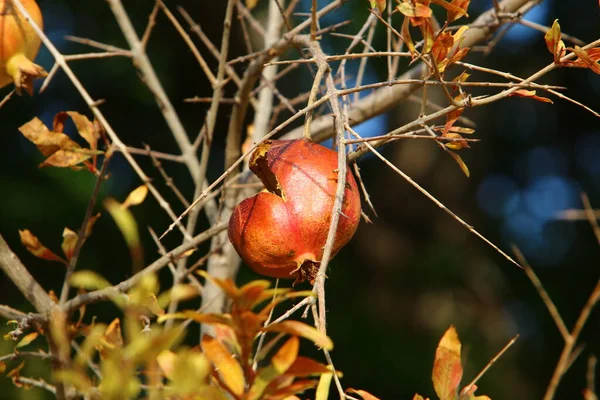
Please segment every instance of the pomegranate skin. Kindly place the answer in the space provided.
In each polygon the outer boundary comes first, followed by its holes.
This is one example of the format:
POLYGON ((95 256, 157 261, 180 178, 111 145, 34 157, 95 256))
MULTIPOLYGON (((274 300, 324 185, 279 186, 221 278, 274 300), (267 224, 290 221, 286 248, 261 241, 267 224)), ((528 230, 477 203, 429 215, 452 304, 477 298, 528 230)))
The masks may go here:
MULTIPOLYGON (((9 0, 0 0, 0 88, 14 82, 18 92, 24 89, 31 95, 33 91, 32 79, 47 76, 44 69, 32 62, 39 50, 41 41, 31 26, 9 0)), ((41 12, 35 0, 20 0, 38 27, 43 28, 43 20, 41 12)))
MULTIPOLYGON (((235 208, 229 223, 229 237, 236 250, 251 269, 263 275, 280 278, 296 278, 296 283, 306 280, 313 282, 321 260, 329 229, 337 184, 337 153, 322 146, 306 140, 275 140, 266 142, 257 148, 250 159, 250 169, 261 179, 267 190, 243 201, 235 208)), ((333 256, 352 238, 359 224, 361 207, 359 190, 352 174, 348 171, 346 177, 346 190, 332 252, 333 256)))

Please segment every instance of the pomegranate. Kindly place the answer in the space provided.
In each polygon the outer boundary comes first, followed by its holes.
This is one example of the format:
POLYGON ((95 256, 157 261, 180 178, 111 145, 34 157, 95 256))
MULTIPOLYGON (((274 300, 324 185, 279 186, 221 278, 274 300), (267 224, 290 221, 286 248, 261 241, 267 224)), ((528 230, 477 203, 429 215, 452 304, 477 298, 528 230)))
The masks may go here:
MULTIPOLYGON (((19 94, 23 88, 29 95, 33 95, 33 79, 46 76, 46 71, 40 66, 32 62, 39 50, 41 41, 31 26, 10 0, 0 0, 0 88, 14 82, 16 89, 19 94)), ((21 0, 21 2, 37 25, 42 27, 43 23, 41 12, 35 0, 21 0)))
MULTIPOLYGON (((253 153, 250 160, 250 168, 262 181, 266 189, 237 205, 229 222, 228 234, 233 246, 248 266, 256 272, 267 276, 279 278, 296 278, 294 284, 307 280, 313 283, 321 261, 329 229, 337 184, 337 153, 314 142, 303 140, 274 140, 263 143, 253 153)), ((332 252, 332 257, 353 237, 360 220, 360 196, 355 179, 348 170, 346 177, 346 188, 340 217, 332 252)))

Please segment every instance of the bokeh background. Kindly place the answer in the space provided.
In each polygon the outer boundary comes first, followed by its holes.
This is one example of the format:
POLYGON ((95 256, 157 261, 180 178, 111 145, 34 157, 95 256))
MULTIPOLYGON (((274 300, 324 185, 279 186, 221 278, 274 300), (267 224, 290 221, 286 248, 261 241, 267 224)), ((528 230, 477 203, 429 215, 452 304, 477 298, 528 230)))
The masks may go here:
MULTIPOLYGON (((516 334, 521 338, 479 382, 480 392, 494 399, 536 399, 542 396, 563 346, 562 339, 527 276, 466 230, 374 157, 364 157, 358 164, 378 214, 372 224, 362 223, 353 241, 332 262, 327 283, 329 332, 335 343, 334 360, 346 386, 365 389, 385 399, 409 399, 416 392, 434 398, 430 375, 436 344, 449 325, 455 325, 463 342, 466 383, 516 334)), ((600 248, 587 222, 558 221, 555 216, 563 209, 582 208, 580 192, 587 192, 594 206, 600 208, 600 120, 579 107, 556 98, 553 105, 527 99, 510 98, 484 108, 467 110, 465 115, 477 123, 476 137, 483 140, 460 152, 472 172, 468 180, 451 158, 430 141, 400 141, 382 148, 383 154, 479 231, 507 252, 513 243, 521 249, 538 274, 570 328, 599 277, 600 248)), ((66 76, 60 71, 46 92, 32 98, 15 96, 0 111, 0 232, 45 288, 59 290, 65 269, 61 265, 34 258, 19 244, 18 229, 30 229, 49 248, 59 251, 63 227, 79 228, 95 180, 89 173, 37 167, 42 158, 36 148, 19 134, 17 128, 37 115, 49 126, 56 112, 72 110, 91 115, 66 76)), ((149 145, 156 150, 177 154, 177 148, 150 93, 137 76, 128 58, 72 62, 72 67, 94 98, 107 100, 101 108, 123 140, 133 146, 149 145)), ((187 48, 165 17, 161 15, 148 47, 150 57, 189 134, 194 138, 204 121, 209 105, 183 103, 184 97, 210 96, 211 88, 187 48)), ((95 50, 66 40, 65 35, 77 35, 126 48, 126 43, 105 1, 40 0, 47 34, 65 55, 95 50)), ((515 24, 489 54, 473 53, 467 61, 526 77, 552 61, 540 32, 515 24)), ((106 215, 100 219, 82 253, 78 267, 97 271, 115 283, 132 274, 128 251, 113 221, 106 215)), ((559 17, 563 31, 588 42, 600 38, 600 9, 597 2, 544 0, 526 18, 548 26, 559 17)), ((600 310, 595 310, 581 337, 585 348, 560 385, 556 399, 579 399, 584 386, 587 356, 600 353, 600 310)), ((542 79, 543 83, 566 86, 568 95, 599 111, 600 77, 585 69, 558 69, 542 79)), ((215 43, 219 44, 225 1, 168 0, 167 6, 183 5, 215 43)), ((146 226, 162 232, 171 222, 151 198, 134 210, 144 241, 147 262, 158 257, 146 226)), ((141 183, 119 154, 110 165, 111 178, 102 189, 101 199, 110 196, 120 200, 141 183)), ((419 105, 407 102, 360 127, 362 135, 380 135, 418 116, 419 105)), ((341 31, 354 34, 368 16, 366 0, 350 0, 346 6, 321 22, 353 21, 341 31)), ((221 106, 209 176, 212 181, 222 172, 224 136, 230 108, 221 106)), ((280 82, 279 90, 289 98, 310 87, 312 77, 303 67, 280 82)), ((153 2, 149 0, 124 0, 139 33, 143 31, 153 2)), ((42 390, 15 391, 10 380, 0 375, 0 399, 47 399, 42 390)), ((12 283, 0 273, 0 303, 30 310, 12 283)), ((187 171, 182 165, 164 162, 166 168, 189 199, 192 192, 187 171)), ((137 159, 178 211, 183 211, 147 158, 137 159)), ((373 60, 369 65, 365 79, 372 82, 387 79, 385 60, 373 60)), ((350 41, 325 35, 322 43, 328 53, 342 53, 350 41)), ((117 310, 106 303, 88 308, 88 315, 96 314, 100 320, 111 321, 117 310)), ((234 24, 231 57, 245 53, 239 24, 234 24)), ((23 375, 47 376, 47 365, 29 359, 23 375)), ((471 19, 491 6, 491 0, 472 0, 471 19)), ((385 33, 381 25, 376 32, 375 48, 385 49, 385 33)), ((53 58, 42 48, 37 61, 49 70, 53 58)), ((258 277, 243 267, 237 280, 244 282, 258 277)), ((266 0, 254 11, 258 19, 266 18, 266 0)), ((166 247, 176 246, 181 239, 173 233, 165 241, 166 247)), ((0 341, 0 354, 9 353, 15 344, 0 341)), ((493 79, 475 73, 470 80, 493 79)), ((432 98, 443 104, 445 98, 434 93, 432 98)), ((216 71, 216 60, 206 56, 216 71)), ((9 329, 1 323, 0 334, 9 329)), ((310 0, 301 6, 308 11, 310 0)), ((2 98, 10 89, 0 90, 2 98)), ((189 340, 198 340, 193 331, 189 340)))

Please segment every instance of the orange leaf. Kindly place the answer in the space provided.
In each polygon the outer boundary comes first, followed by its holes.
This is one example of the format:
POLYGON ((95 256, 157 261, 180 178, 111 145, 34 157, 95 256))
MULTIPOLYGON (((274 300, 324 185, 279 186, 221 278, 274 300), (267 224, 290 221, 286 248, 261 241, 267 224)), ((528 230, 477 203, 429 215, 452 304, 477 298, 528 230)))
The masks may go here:
POLYGON ((438 64, 445 59, 450 49, 454 43, 454 38, 450 33, 446 32, 441 32, 435 40, 432 47, 431 54, 434 58, 436 64, 438 64))
POLYGON ((439 5, 443 7, 447 10, 447 22, 451 22, 463 16, 464 15, 469 16, 466 12, 470 0, 455 0, 450 3, 443 0, 430 0, 434 3, 439 5), (467 3, 465 4, 463 8, 463 3, 467 3))
POLYGON ((45 156, 49 156, 62 149, 75 149, 80 147, 77 143, 73 141, 66 135, 62 133, 50 131, 39 118, 35 117, 30 121, 20 127, 19 130, 26 138, 36 145, 40 152, 45 156))
POLYGON ((452 22, 464 16, 468 16, 467 11, 471 0, 452 0, 451 4, 452 8, 447 7, 447 22, 452 22))
POLYGON ((469 148, 468 142, 459 134, 457 133, 447 133, 441 137, 445 138, 458 139, 456 140, 446 141, 445 144, 446 147, 453 150, 459 150, 463 148, 469 148))
POLYGON ((436 351, 432 377, 434 388, 440 400, 454 400, 457 394, 457 390, 463 373, 461 362, 461 345, 455 328, 452 325, 445 333, 440 342, 436 351))
MULTIPOLYGON (((595 60, 591 58, 589 53, 587 51, 576 45, 572 50, 579 58, 572 63, 573 65, 591 69, 595 74, 600 74, 600 65, 595 60)), ((594 56, 597 57, 598 53, 594 51, 594 56)))
POLYGON ((531 98, 538 101, 548 103, 554 103, 551 99, 543 97, 537 96, 535 90, 529 90, 519 89, 509 94, 509 97, 517 96, 520 97, 526 97, 531 98))
POLYGON ((22 243, 29 252, 35 256, 47 260, 54 261, 58 261, 66 264, 66 261, 51 251, 42 244, 37 237, 32 234, 29 230, 25 229, 26 230, 19 230, 20 239, 22 243))
POLYGON ((367 400, 380 400, 379 398, 371 394, 366 391, 362 390, 358 390, 350 388, 345 391, 348 393, 356 394, 360 396, 361 396, 362 399, 367 400))
POLYGON ((560 26, 557 18, 554 22, 552 26, 546 33, 544 37, 545 41, 550 52, 553 54, 555 63, 558 64, 560 63, 560 59, 564 56, 566 51, 564 43, 561 39, 561 31, 560 26))
POLYGON ((201 340, 202 344, 202 348, 207 357, 215 366, 218 370, 219 375, 224 383, 228 388, 233 393, 237 396, 241 396, 244 392, 245 384, 244 374, 240 365, 230 352, 219 342, 214 338, 208 335, 204 335, 201 340))
POLYGON ((286 375, 292 375, 298 377, 305 377, 319 375, 325 373, 331 372, 326 365, 318 362, 308 357, 298 356, 292 365, 286 370, 286 375))
POLYGON ((63 241, 61 247, 65 256, 68 261, 70 261, 73 255, 78 238, 78 235, 73 231, 65 227, 63 231, 63 241))
POLYGON ((458 119, 462 114, 464 112, 464 108, 459 108, 449 112, 446 116, 447 120, 446 121, 443 132, 443 135, 445 135, 458 119))
POLYGON ((92 150, 97 150, 97 140, 100 138, 99 133, 92 122, 85 116, 76 112, 70 111, 66 112, 66 114, 71 117, 74 123, 79 134, 89 145, 92 150))
POLYGON ((85 149, 77 148, 72 149, 63 149, 58 151, 54 153, 38 166, 41 168, 48 166, 61 167, 74 167, 92 157, 90 153, 85 151, 85 149))
POLYGON ((403 2, 398 5, 397 8, 402 14, 408 17, 415 18, 429 18, 432 14, 432 10, 426 5, 419 3, 415 4, 411 2, 403 2))

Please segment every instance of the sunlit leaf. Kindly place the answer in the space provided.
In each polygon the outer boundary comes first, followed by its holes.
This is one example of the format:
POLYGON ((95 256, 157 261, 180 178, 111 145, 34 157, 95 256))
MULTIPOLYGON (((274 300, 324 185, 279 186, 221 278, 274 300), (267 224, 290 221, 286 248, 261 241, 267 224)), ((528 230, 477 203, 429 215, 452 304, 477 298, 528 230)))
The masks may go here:
POLYGON ((231 325, 232 321, 231 316, 227 314, 220 314, 206 313, 208 314, 199 313, 195 311, 190 310, 178 313, 166 314, 158 318, 157 322, 161 323, 167 320, 172 319, 191 319, 197 322, 201 323, 216 324, 231 325))
MULTIPOLYGON (((309 290, 303 291, 287 291, 287 293, 279 294, 275 298, 275 299, 264 306, 259 313, 262 315, 268 315, 273 308, 280 303, 293 298, 297 298, 302 297, 302 298, 309 297, 316 297, 316 295, 313 291, 309 290)), ((257 303, 254 304, 253 307, 258 304, 258 302, 264 301, 263 298, 257 300, 257 303)), ((272 295, 270 295, 266 298, 272 298, 272 295)))
POLYGON ((454 38, 450 33, 446 32, 442 32, 437 37, 434 42, 431 50, 431 54, 437 64, 438 64, 445 59, 450 49, 454 43, 454 38))
POLYGON ((547 47, 551 54, 553 54, 555 64, 560 64, 560 59, 565 55, 566 51, 565 45, 561 38, 561 29, 557 18, 554 22, 552 26, 546 33, 544 37, 547 47))
POLYGON ((509 97, 517 96, 518 97, 525 97, 533 99, 541 102, 550 103, 554 103, 551 99, 543 97, 537 96, 535 90, 531 90, 519 89, 509 94, 509 97))
POLYGON ((87 270, 75 271, 70 277, 69 280, 70 285, 74 287, 83 288, 87 290, 96 290, 105 288, 111 285, 107 280, 97 273, 93 271, 87 270))
POLYGON ((422 52, 425 54, 429 53, 432 49, 434 42, 435 35, 432 28, 430 21, 427 20, 419 26, 421 30, 423 37, 424 42, 422 52))
POLYGON ((491 400, 489 397, 484 395, 478 396, 475 395, 475 391, 476 391, 478 387, 476 385, 472 385, 470 388, 466 387, 461 391, 459 400, 491 400), (466 392, 465 389, 469 389, 466 392))
POLYGON ((245 4, 248 9, 251 10, 257 6, 258 0, 245 0, 245 4))
POLYGON ((126 209, 128 207, 141 204, 145 199, 148 193, 148 187, 145 185, 141 185, 132 191, 121 205, 121 207, 126 209))
POLYGON ((276 378, 286 372, 294 362, 297 356, 299 348, 299 339, 293 335, 277 352, 272 358, 269 365, 259 370, 254 382, 249 391, 247 398, 250 400, 256 400, 260 399, 268 385, 276 378))
POLYGON ((449 150, 448 152, 457 163, 463 172, 467 177, 470 177, 470 172, 468 167, 461 157, 457 154, 449 150))
POLYGON ((429 7, 425 5, 420 3, 406 2, 402 2, 396 7, 400 12, 407 17, 427 18, 431 17, 433 11, 429 7))
POLYGON ((269 392, 268 399, 271 400, 290 400, 295 395, 314 388, 318 385, 316 380, 298 380, 286 386, 280 388, 273 392, 269 392))
POLYGON ((317 388, 316 393, 315 400, 327 400, 329 395, 329 391, 331 383, 333 376, 333 372, 328 372, 330 373, 325 373, 321 375, 317 388))
POLYGON ((446 115, 446 122, 444 126, 443 135, 445 135, 458 119, 462 114, 464 112, 464 108, 461 107, 454 110, 453 110, 447 114, 446 115))
POLYGON ((454 400, 457 394, 457 390, 463 373, 461 362, 461 345, 455 328, 452 325, 445 333, 440 342, 436 350, 435 359, 433 368, 432 377, 434 388, 440 400, 454 400))
POLYGON ((45 156, 49 156, 62 149, 71 149, 80 148, 80 146, 63 133, 50 131, 39 118, 35 117, 30 121, 20 127, 19 130, 27 139, 34 143, 41 153, 45 156))
POLYGON ((443 138, 457 139, 458 140, 447 141, 445 142, 445 146, 450 149, 455 150, 459 150, 465 148, 469 148, 468 142, 459 134, 457 133, 448 133, 443 136, 443 138))
MULTIPOLYGON (((570 64, 573 66, 578 66, 588 68, 597 74, 600 74, 600 65, 597 61, 600 55, 600 54, 594 53, 595 57, 594 59, 591 57, 589 52, 579 46, 575 45, 575 46, 572 50, 579 58, 570 64)), ((591 49, 594 50, 599 50, 597 49, 591 49)))
POLYGON ((57 167, 61 168, 70 167, 74 167, 92 157, 93 153, 80 148, 74 149, 62 149, 54 153, 38 166, 41 168, 49 166, 57 167))
POLYGON ((109 198, 104 201, 104 205, 114 220, 122 234, 129 249, 134 265, 135 270, 139 269, 143 263, 143 251, 139 235, 137 222, 129 209, 121 207, 121 206, 116 200, 109 198))
POLYGON ((363 400, 380 400, 379 398, 375 396, 364 390, 358 390, 350 388, 346 390, 346 393, 356 394, 360 396, 363 400))
POLYGON ((429 400, 427 399, 426 399, 422 396, 418 394, 415 394, 412 400, 429 400))
POLYGON ((54 379, 55 379, 66 384, 72 385, 81 392, 84 393, 88 392, 92 388, 92 384, 87 376, 80 370, 69 369, 65 370, 54 371, 53 374, 54 379))
POLYGON ((280 332, 303 337, 313 342, 318 346, 330 350, 333 348, 333 343, 330 338, 315 328, 299 321, 287 320, 282 322, 269 325, 261 330, 265 332, 280 332))
POLYGON ((68 228, 66 226, 63 231, 63 241, 61 245, 64 254, 68 261, 70 261, 73 255, 77 241, 78 237, 76 233, 68 228))
POLYGON ((213 369, 211 363, 205 354, 195 351, 181 351, 176 354, 169 351, 162 351, 157 357, 158 363, 165 374, 171 382, 170 389, 173 394, 190 398, 222 399, 226 396, 206 393, 202 396, 199 395, 210 386, 210 376, 213 369), (197 395, 200 397, 186 397, 192 395, 197 395))
POLYGON ((202 344, 202 348, 207 357, 216 367, 223 382, 232 392, 238 396, 241 396, 244 391, 245 385, 244 375, 240 364, 226 348, 214 338, 208 335, 204 335, 201 340, 202 344))
POLYGON ((94 352, 98 346, 106 330, 106 326, 103 324, 95 324, 90 331, 89 330, 84 341, 81 345, 74 360, 76 365, 80 367, 83 367, 87 361, 93 359, 94 352))
POLYGON ((19 230, 20 239, 22 243, 29 252, 35 256, 46 260, 53 261, 58 261, 66 264, 66 261, 51 251, 42 244, 37 237, 32 234, 29 230, 25 229, 26 230, 19 230))
POLYGON ((373 8, 373 9, 377 7, 382 14, 385 9, 386 9, 386 5, 387 1, 385 0, 369 0, 371 8, 373 8))
POLYGON ((19 342, 16 346, 16 348, 21 348, 26 346, 33 342, 39 336, 39 332, 33 332, 24 336, 19 342))
POLYGON ((95 150, 97 147, 97 141, 99 138, 98 132, 95 128, 93 123, 85 116, 76 112, 70 111, 66 113, 72 118, 72 119, 80 136, 90 145, 90 149, 95 150))
POLYGON ((453 0, 449 2, 442 0, 433 0, 431 2, 439 5, 443 7, 447 10, 447 22, 452 22, 464 16, 468 16, 467 11, 470 1, 471 0, 453 0))
MULTIPOLYGON (((317 376, 331 371, 327 365, 318 362, 308 357, 298 356, 292 365, 287 369, 286 374, 295 376, 300 377, 317 376)), ((335 372, 339 375, 341 375, 341 372, 335 372)))
POLYGON ((150 293, 148 296, 144 305, 155 315, 157 316, 161 316, 165 314, 165 312, 161 307, 158 302, 156 295, 154 293, 150 293))

